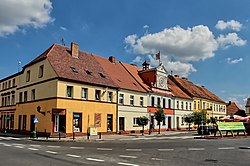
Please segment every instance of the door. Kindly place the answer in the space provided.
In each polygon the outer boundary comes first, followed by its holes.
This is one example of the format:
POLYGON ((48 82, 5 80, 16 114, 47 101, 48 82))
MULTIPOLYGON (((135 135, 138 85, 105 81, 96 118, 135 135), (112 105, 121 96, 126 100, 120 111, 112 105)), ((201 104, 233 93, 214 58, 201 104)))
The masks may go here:
POLYGON ((112 114, 108 114, 107 117, 107 130, 108 132, 112 131, 113 127, 113 115, 112 114))
POLYGON ((125 129, 125 125, 124 127, 125 121, 124 117, 119 117, 119 129, 120 131, 124 131, 125 129))
POLYGON ((177 117, 177 129, 181 128, 180 127, 180 121, 179 123, 180 119, 181 118, 177 117))
POLYGON ((54 132, 66 132, 66 115, 55 115, 54 122, 54 132))
POLYGON ((168 117, 168 128, 171 129, 172 128, 171 123, 171 117, 168 117))

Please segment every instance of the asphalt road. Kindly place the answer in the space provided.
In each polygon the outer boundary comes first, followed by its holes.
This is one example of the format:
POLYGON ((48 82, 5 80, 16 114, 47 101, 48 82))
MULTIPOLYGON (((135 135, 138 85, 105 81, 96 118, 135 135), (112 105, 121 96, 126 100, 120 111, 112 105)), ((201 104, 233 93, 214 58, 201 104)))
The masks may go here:
POLYGON ((88 142, 45 142, 24 140, 19 138, 5 137, 0 137, 0 166, 10 166, 14 165, 23 166, 50 166, 93 165, 107 165, 148 166, 152 165, 183 166, 198 166, 209 165, 228 166, 233 165, 246 166, 250 165, 250 138, 232 139, 216 139, 212 140, 198 139, 161 139, 122 141, 110 141, 88 142))

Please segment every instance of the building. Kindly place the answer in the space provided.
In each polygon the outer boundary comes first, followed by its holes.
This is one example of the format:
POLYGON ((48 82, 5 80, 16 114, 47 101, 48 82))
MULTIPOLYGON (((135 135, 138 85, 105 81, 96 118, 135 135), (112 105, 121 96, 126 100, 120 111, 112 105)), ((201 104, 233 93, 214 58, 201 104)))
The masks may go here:
MULTIPOLYGON (((127 71, 126 67, 131 66, 128 64, 116 61, 114 56, 112 56, 107 59, 99 56, 95 56, 95 59, 100 63, 102 67, 119 88, 117 98, 118 104, 117 109, 118 131, 121 133, 130 133, 137 132, 141 130, 141 126, 138 126, 137 122, 137 118, 145 116, 148 117, 147 106, 147 90, 141 86, 135 78, 127 71)), ((145 126, 146 130, 148 126, 145 126)))
POLYGON ((188 129, 188 124, 184 122, 184 119, 185 115, 188 115, 193 113, 193 99, 184 92, 169 78, 168 79, 168 85, 174 98, 174 112, 175 122, 174 126, 176 126, 176 129, 179 130, 183 130, 188 129))
POLYGON ((245 108, 246 108, 246 115, 249 116, 250 114, 250 98, 248 98, 247 101, 245 108))
POLYGON ((199 86, 194 84, 186 78, 182 77, 181 79, 179 76, 175 75, 176 76, 170 76, 169 78, 183 91, 190 96, 193 100, 193 110, 196 111, 203 112, 206 114, 207 118, 210 118, 211 117, 219 119, 220 117, 224 117, 226 114, 226 103, 217 96, 211 92, 203 86, 199 86))
POLYGON ((21 72, 0 81, 0 84, 3 85, 1 93, 2 97, 1 109, 1 123, 5 124, 2 128, 6 128, 6 121, 10 115, 11 119, 14 113, 14 125, 10 122, 14 131, 24 133, 36 130, 41 133, 49 133, 56 136, 59 132, 63 135, 70 135, 74 132, 79 135, 86 134, 89 127, 96 127, 99 132, 116 132, 117 102, 117 93, 118 87, 95 59, 93 55, 89 53, 82 52, 78 50, 78 44, 72 43, 70 48, 60 45, 54 44, 47 50, 25 66, 21 72), (11 94, 15 94, 15 100, 10 100, 11 94), (34 123, 34 118, 37 118, 38 124, 34 123), (9 81, 12 81, 11 85, 9 85, 9 81))
POLYGON ((244 110, 235 102, 229 101, 227 104, 227 111, 226 115, 231 115, 229 116, 238 115, 244 117, 246 116, 246 114, 244 110))

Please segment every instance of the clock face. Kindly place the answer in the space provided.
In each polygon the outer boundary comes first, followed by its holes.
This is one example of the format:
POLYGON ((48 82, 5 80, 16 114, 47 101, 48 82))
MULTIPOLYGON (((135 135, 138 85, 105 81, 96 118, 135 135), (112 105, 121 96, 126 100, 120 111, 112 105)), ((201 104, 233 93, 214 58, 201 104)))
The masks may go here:
POLYGON ((159 77, 159 85, 160 87, 164 87, 165 81, 164 77, 159 77))

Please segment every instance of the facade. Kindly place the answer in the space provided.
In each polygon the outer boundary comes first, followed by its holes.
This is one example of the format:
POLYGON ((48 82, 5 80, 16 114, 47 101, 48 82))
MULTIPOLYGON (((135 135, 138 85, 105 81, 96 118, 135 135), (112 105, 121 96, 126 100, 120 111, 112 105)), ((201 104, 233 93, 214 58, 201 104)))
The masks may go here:
POLYGON ((208 90, 203 86, 199 86, 194 84, 191 82, 186 78, 180 78, 180 77, 176 75, 174 76, 170 76, 169 78, 183 91, 190 96, 193 100, 193 110, 195 111, 204 112, 208 118, 212 117, 218 119, 221 117, 224 117, 226 114, 226 103, 217 96, 208 90))
POLYGON ((250 98, 248 98, 247 101, 245 108, 246 108, 246 115, 249 116, 250 114, 250 98))
MULTIPOLYGON (((118 112, 117 123, 118 127, 117 131, 119 131, 119 133, 127 133, 136 132, 141 130, 141 126, 138 126, 137 122, 137 118, 141 117, 143 116, 148 117, 147 106, 147 93, 146 89, 141 86, 137 81, 137 80, 132 77, 129 72, 127 72, 126 66, 129 66, 129 64, 124 63, 116 61, 114 56, 112 56, 107 59, 103 58, 99 56, 95 56, 95 59, 100 63, 102 67, 105 71, 111 78, 119 88, 117 96, 118 105, 117 106, 118 112)), ((145 129, 148 129, 148 126, 145 126, 145 129)))
MULTIPOLYGON (((14 131, 22 133, 29 132, 35 130, 42 133, 58 134, 60 132, 66 135, 70 135, 74 132, 80 135, 86 134, 89 127, 97 127, 98 132, 116 132, 116 103, 117 87, 101 67, 91 54, 80 52, 77 44, 72 43, 71 48, 66 47, 55 44, 24 67, 22 72, 17 74, 15 78, 17 83, 14 89, 16 89, 15 94, 16 103, 12 106, 5 106, 1 107, 1 116, 10 113, 9 109, 14 111, 14 131), (38 118, 38 123, 34 124, 34 118, 38 118)), ((6 82, 6 78, 0 83, 6 82)))

